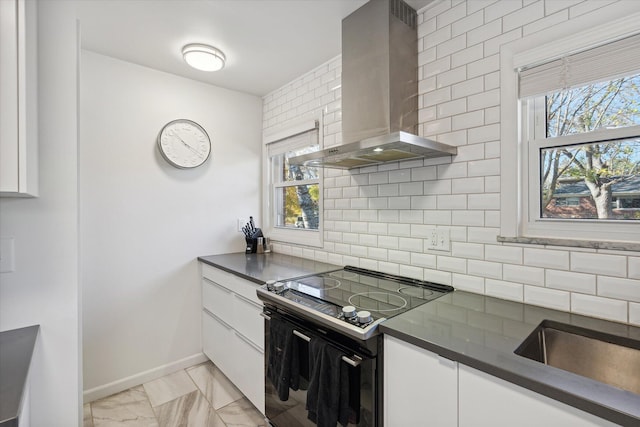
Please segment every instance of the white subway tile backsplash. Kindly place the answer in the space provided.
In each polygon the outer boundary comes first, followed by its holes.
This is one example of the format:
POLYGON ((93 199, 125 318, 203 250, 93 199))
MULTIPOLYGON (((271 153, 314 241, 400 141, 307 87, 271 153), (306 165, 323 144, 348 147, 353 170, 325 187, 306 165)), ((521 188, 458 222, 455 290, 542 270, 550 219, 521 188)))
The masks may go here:
POLYGON ((628 257, 628 276, 629 278, 640 279, 640 257, 630 257, 632 256, 628 257))
POLYGON ((485 179, 482 177, 476 177, 474 178, 466 178, 452 179, 452 193, 455 194, 484 193, 485 189, 485 179))
POLYGON ((597 294, 600 296, 613 298, 631 301, 640 302, 640 280, 602 276, 598 276, 597 281, 597 294))
POLYGON ((545 271, 541 268, 509 264, 503 264, 503 279, 508 281, 538 286, 544 286, 545 282, 545 271))
POLYGON ((434 255, 422 253, 411 253, 411 264, 422 267, 431 268, 436 268, 436 256, 434 255))
POLYGON ((380 222, 394 223, 398 223, 399 221, 399 211, 397 210, 392 209, 390 210, 384 210, 378 211, 378 217, 380 222))
POLYGON ((505 263, 516 264, 522 264, 523 256, 523 249, 520 247, 511 246, 493 245, 485 245, 485 259, 488 261, 493 261, 505 263))
POLYGON ((503 17, 503 33, 525 25, 544 17, 545 13, 543 1, 538 1, 511 13, 503 17))
POLYGON ((596 294, 596 277, 592 275, 548 269, 546 271, 546 286, 552 288, 575 292, 579 292, 585 294, 596 294))
POLYGON ((580 314, 622 322, 628 322, 628 303, 624 301, 576 293, 571 293, 571 311, 580 314))
POLYGON ((500 159, 488 159, 486 160, 482 160, 472 161, 468 162, 467 172, 469 176, 483 176, 500 175, 500 159))
POLYGON ((412 252, 423 252, 424 244, 423 245, 424 240, 420 238, 400 237, 398 240, 398 245, 399 249, 412 252))
POLYGON ((466 33, 467 37, 467 42, 468 46, 472 46, 476 44, 481 43, 488 39, 498 36, 502 33, 502 22, 499 20, 494 20, 493 22, 489 22, 481 26, 475 28, 471 30, 466 33))
POLYGON ((467 195, 438 195, 437 198, 437 209, 467 209, 467 195))
POLYGON ((478 60, 483 58, 484 54, 483 44, 480 43, 454 53, 451 56, 451 67, 454 68, 462 66, 474 61, 478 60))
POLYGON ((437 177, 437 166, 428 166, 424 167, 417 167, 411 169, 411 180, 414 181, 435 180, 437 177))
POLYGON ((409 264, 410 262, 410 253, 405 251, 393 250, 389 249, 391 250, 388 250, 388 260, 391 262, 402 264, 409 264))
POLYGON ((449 179, 439 179, 439 180, 424 182, 424 188, 423 190, 425 195, 429 195, 452 194, 452 181, 449 179))
POLYGON ((391 209, 410 209, 411 205, 411 197, 409 196, 400 196, 396 197, 391 197, 387 198, 388 202, 388 208, 391 209))
POLYGON ((458 152, 455 158, 456 163, 461 162, 466 162, 474 160, 480 160, 485 158, 484 151, 484 144, 470 144, 457 147, 458 152))
POLYGON ((410 182, 411 180, 411 170, 409 169, 397 169, 399 170, 390 171, 388 172, 389 176, 388 179, 389 179, 388 183, 397 183, 410 182))
POLYGON ((387 249, 385 249, 377 247, 368 247, 367 257, 378 260, 387 261, 388 259, 388 253, 387 249))
POLYGON ((466 264, 467 260, 462 258, 457 258, 449 256, 437 256, 437 268, 440 270, 453 272, 458 273, 466 273, 466 264))
POLYGON ((437 28, 441 28, 448 25, 452 24, 454 21, 458 21, 466 16, 466 4, 463 2, 456 6, 443 12, 443 13, 438 14, 436 18, 437 28))
POLYGON ((629 323, 639 326, 640 326, 640 304, 638 303, 629 302, 629 323))
POLYGON ((484 259, 484 245, 476 243, 456 242, 455 241, 451 243, 451 254, 456 257, 462 258, 473 259, 484 259))
POLYGON ((480 211, 451 211, 451 224, 454 225, 465 226, 481 226, 485 224, 485 217, 484 212, 480 211))
POLYGON ((423 211, 419 210, 399 210, 399 222, 403 223, 412 224, 422 224, 424 220, 424 215, 423 211))
POLYGON ((384 171, 386 172, 378 172, 369 174, 369 184, 373 185, 374 184, 386 184, 390 182, 389 179, 389 172, 384 171))
MULTIPOLYGON (((523 27, 523 37, 546 29, 568 21, 569 17, 568 9, 565 9, 541 19, 535 21, 523 27)), ((547 10, 547 14, 549 13, 547 10)))
POLYGON ((358 209, 386 209, 390 207, 389 204, 389 198, 385 197, 377 197, 375 198, 363 199, 367 201, 367 205, 364 207, 358 209))
POLYGON ((452 277, 452 273, 448 272, 441 271, 434 269, 424 268, 424 280, 436 283, 447 285, 451 285, 452 277))
POLYGON ((531 248, 524 248, 524 264, 534 266, 554 269, 567 270, 569 269, 569 253, 565 251, 550 250, 531 248))
POLYGON ((480 227, 467 227, 467 242, 497 244, 497 237, 500 231, 498 228, 480 227))
POLYGON ((524 303, 545 307, 558 310, 569 311, 570 309, 570 293, 562 291, 538 287, 539 286, 534 286, 524 285, 524 303))
MULTIPOLYGON (((497 243, 500 230, 500 164, 501 146, 500 66, 499 53, 501 46, 527 35, 564 25, 570 15, 575 16, 607 6, 608 1, 552 0, 444 0, 428 5, 419 15, 419 97, 418 134, 458 147, 458 155, 396 162, 344 171, 324 169, 324 246, 318 250, 274 242, 276 252, 342 265, 347 264, 452 285, 458 289, 640 325, 640 256, 626 252, 584 250, 570 247, 550 247, 497 243), (451 252, 431 251, 425 244, 435 226, 450 229, 451 252)), ((296 120, 323 115, 325 148, 341 144, 341 58, 337 57, 263 98, 263 130, 284 126, 296 120)))
POLYGON ((523 302, 524 295, 523 297, 524 288, 522 284, 514 283, 500 280, 486 279, 485 282, 485 293, 490 296, 514 301, 523 302))
POLYGON ((502 264, 500 263, 477 260, 468 260, 467 265, 467 273, 471 275, 489 278, 500 279, 502 278, 502 264))
POLYGON ((455 289, 477 293, 484 294, 484 278, 471 276, 460 274, 453 273, 452 278, 452 285, 455 289))
MULTIPOLYGON (((378 211, 374 210, 360 210, 359 213, 359 217, 360 221, 368 221, 372 222, 374 221, 378 221, 378 211)), ((386 211, 379 211, 382 212, 388 212, 386 211)))
POLYGON ((573 271, 596 274, 620 277, 626 277, 627 274, 626 257, 622 256, 608 255, 593 253, 571 252, 571 270, 573 271))
POLYGON ((410 209, 417 209, 421 210, 428 209, 436 209, 436 204, 437 196, 411 196, 410 201, 410 209))
MULTIPOLYGON (((438 104, 440 102, 447 101, 450 99, 454 99, 466 97, 474 94, 482 92, 484 89, 484 79, 481 77, 477 77, 454 85, 450 88, 449 95, 448 99, 433 103, 432 105, 438 104)), ((449 88, 438 89, 440 90, 444 90, 449 88)))
POLYGON ((398 196, 399 194, 399 184, 384 184, 378 186, 378 195, 381 196, 398 196))
MULTIPOLYGON (((437 166, 437 175, 439 180, 443 180, 453 178, 467 177, 467 162, 462 162, 460 163, 453 163, 442 165, 437 166)), ((435 183, 425 183, 425 187, 432 187, 435 183)))
POLYGON ((468 209, 489 209, 500 210, 500 194, 496 193, 492 194, 487 193, 485 194, 472 194, 468 195, 468 209))
POLYGON ((387 234, 388 234, 388 224, 385 222, 371 222, 373 223, 368 223, 368 233, 373 234, 375 234, 379 236, 383 236, 387 234))
POLYGON ((408 182, 404 183, 399 183, 399 196, 406 196, 423 195, 423 182, 408 182))
POLYGON ((408 265, 402 265, 402 263, 399 267, 399 274, 403 276, 412 278, 420 280, 424 280, 424 269, 421 268, 408 265))

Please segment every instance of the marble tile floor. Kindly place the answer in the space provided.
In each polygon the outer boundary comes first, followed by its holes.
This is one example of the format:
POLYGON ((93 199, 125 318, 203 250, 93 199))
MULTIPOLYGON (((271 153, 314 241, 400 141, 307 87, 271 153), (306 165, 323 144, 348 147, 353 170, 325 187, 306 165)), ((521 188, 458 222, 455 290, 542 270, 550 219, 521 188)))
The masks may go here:
POLYGON ((84 420, 83 427, 251 427, 266 426, 263 416, 222 373, 212 362, 207 362, 171 374, 158 379, 84 405, 84 420))

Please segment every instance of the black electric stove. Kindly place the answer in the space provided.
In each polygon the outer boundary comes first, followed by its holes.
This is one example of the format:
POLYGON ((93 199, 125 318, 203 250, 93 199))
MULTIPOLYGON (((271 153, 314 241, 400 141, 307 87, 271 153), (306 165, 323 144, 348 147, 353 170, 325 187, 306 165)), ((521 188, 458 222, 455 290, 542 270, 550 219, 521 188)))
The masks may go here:
POLYGON ((364 340, 377 333, 377 325, 386 319, 407 311, 452 291, 453 287, 349 266, 342 269, 330 272, 279 282, 270 281, 258 289, 258 297, 264 301, 284 308, 311 321, 316 322, 357 339, 364 340))

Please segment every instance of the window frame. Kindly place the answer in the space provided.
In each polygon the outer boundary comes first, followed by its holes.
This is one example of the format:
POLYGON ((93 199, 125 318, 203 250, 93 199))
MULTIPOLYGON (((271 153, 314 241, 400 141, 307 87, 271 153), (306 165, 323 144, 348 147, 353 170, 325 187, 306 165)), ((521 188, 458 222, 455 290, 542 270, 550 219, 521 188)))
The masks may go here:
POLYGON ((592 235, 593 222, 586 226, 576 222, 546 218, 533 227, 529 222, 530 208, 529 195, 532 191, 532 180, 539 188, 539 171, 532 179, 529 173, 532 168, 539 168, 539 156, 535 156, 538 164, 531 165, 528 136, 535 126, 544 126, 544 122, 536 124, 535 117, 526 117, 527 113, 531 114, 520 99, 518 92, 518 70, 531 65, 540 64, 559 58, 571 53, 592 48, 637 33, 637 23, 640 18, 640 5, 635 4, 629 9, 628 5, 612 4, 602 11, 586 14, 554 27, 527 36, 502 46, 500 51, 501 143, 501 221, 498 241, 507 242, 638 250, 640 233, 633 234, 609 231, 617 224, 603 224, 608 231, 597 236, 592 235))
POLYGON ((288 139, 307 132, 317 131, 319 149, 323 148, 323 140, 321 118, 300 120, 280 127, 265 135, 263 139, 263 180, 264 184, 263 213, 266 234, 272 241, 316 247, 323 247, 324 241, 324 209, 323 170, 319 167, 317 180, 307 180, 274 182, 273 164, 269 156, 269 144, 286 144, 288 139), (318 213, 319 222, 317 231, 301 228, 277 227, 277 217, 276 189, 292 186, 311 184, 316 183, 319 187, 318 213))

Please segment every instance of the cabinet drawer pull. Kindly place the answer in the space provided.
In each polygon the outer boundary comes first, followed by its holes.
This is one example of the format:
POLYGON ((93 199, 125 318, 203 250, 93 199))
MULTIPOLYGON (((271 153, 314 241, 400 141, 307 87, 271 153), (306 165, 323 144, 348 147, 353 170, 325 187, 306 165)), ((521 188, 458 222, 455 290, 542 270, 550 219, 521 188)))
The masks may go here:
POLYGON ((227 293, 231 293, 232 291, 229 289, 205 277, 203 277, 203 280, 207 282, 208 284, 213 285, 213 286, 222 290, 227 293))
POLYGON ((205 308, 203 308, 203 311, 215 320, 216 320, 220 323, 226 328, 229 329, 233 329, 231 325, 230 325, 226 322, 205 308))
POLYGON ((244 301, 250 304, 256 308, 261 310, 263 306, 261 304, 257 304, 257 303, 242 295, 235 293, 234 294, 235 296, 244 301))
POLYGON ((236 336, 249 345, 259 352, 264 354, 264 349, 258 345, 253 342, 249 339, 237 331, 233 330, 236 335, 236 336))

